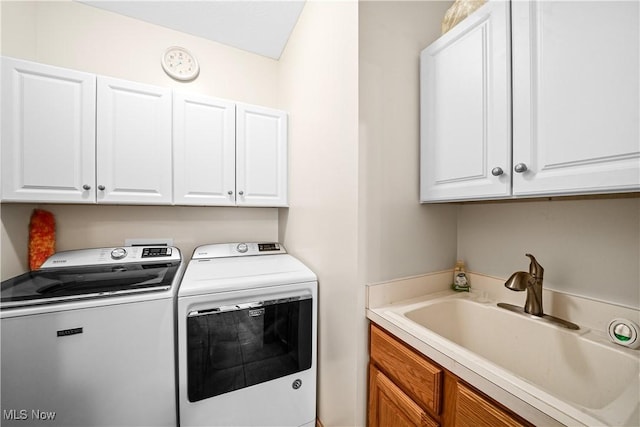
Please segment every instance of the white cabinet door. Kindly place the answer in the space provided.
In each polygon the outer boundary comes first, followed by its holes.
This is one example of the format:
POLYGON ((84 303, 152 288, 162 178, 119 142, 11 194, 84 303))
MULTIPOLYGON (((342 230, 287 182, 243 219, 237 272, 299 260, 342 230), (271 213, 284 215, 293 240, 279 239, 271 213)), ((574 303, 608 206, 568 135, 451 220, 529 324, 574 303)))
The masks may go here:
POLYGON ((99 76, 97 82, 97 198, 99 203, 154 204, 172 204, 172 113, 171 90, 164 88, 99 76))
POLYGON ((513 165, 526 165, 527 171, 513 174, 513 195, 543 195, 631 191, 640 189, 640 124, 639 99, 640 5, 638 1, 518 1, 513 3, 513 165))
POLYGON ((2 61, 2 139, 1 149, 2 163, 2 201, 10 201, 95 203, 95 106, 96 88, 95 75, 4 57, 2 61))
POLYGON ((287 206, 288 202, 287 157, 287 114, 282 111, 242 104, 236 104, 236 202, 238 206, 287 206))
POLYGON ((421 54, 421 169, 420 200, 424 202, 505 197, 510 195, 511 135, 509 2, 497 1, 487 3, 427 48, 421 54))
POLYGON ((193 94, 174 93, 173 98, 174 109, 173 118, 174 204, 220 206, 235 205, 235 103, 193 94))

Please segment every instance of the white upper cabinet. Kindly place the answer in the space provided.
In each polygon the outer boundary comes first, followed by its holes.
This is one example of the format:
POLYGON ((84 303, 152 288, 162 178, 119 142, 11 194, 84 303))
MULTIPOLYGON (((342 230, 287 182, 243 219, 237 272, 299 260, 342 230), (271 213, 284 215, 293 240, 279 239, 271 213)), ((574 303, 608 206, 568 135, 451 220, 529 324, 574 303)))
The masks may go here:
POLYGON ((1 200, 5 202, 121 204, 282 207, 288 204, 287 151, 287 112, 188 93, 175 92, 171 89, 85 73, 6 57, 2 57, 1 103, 2 111, 0 158, 1 165, 0 178, 1 200))
POLYGON ((10 58, 2 58, 2 142, 1 146, 2 168, 2 201, 9 201, 91 203, 95 203, 95 113, 96 79, 94 75, 10 58))
POLYGON ((288 202, 287 191, 288 182, 287 177, 288 170, 287 157, 287 114, 282 111, 242 104, 236 104, 236 201, 238 206, 287 206, 288 202))
POLYGON ((99 203, 150 204, 172 204, 172 98, 170 89, 99 76, 97 83, 97 198, 99 203))
POLYGON ((235 206, 267 206, 274 207, 287 205, 287 115, 282 111, 236 103, 198 95, 175 93, 174 98, 174 203, 186 205, 235 206))
POLYGON ((526 172, 513 174, 513 195, 538 195, 635 191, 640 190, 640 68, 640 18, 640 1, 582 1, 578 2, 542 1, 531 2, 517 1, 512 4, 513 14, 513 165, 526 165, 526 172))
POLYGON ((174 203, 186 205, 202 205, 235 206, 235 104, 228 101, 192 94, 174 93, 173 130, 174 186, 174 203))
POLYGON ((491 198, 508 196, 510 191, 511 138, 510 121, 511 108, 510 99, 510 63, 509 2, 498 1, 487 4, 474 14, 448 32, 421 53, 421 201, 441 201, 471 198, 491 198))
POLYGON ((627 192, 640 190, 640 57, 640 1, 514 1, 510 3, 498 0, 487 3, 422 52, 421 63, 421 201, 473 200, 525 197, 627 192))

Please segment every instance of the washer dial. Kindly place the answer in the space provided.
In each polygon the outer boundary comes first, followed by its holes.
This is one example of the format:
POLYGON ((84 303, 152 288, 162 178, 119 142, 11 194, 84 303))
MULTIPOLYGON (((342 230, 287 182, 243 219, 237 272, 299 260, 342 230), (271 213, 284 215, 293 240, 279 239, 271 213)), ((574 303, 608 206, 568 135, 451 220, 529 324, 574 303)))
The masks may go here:
POLYGON ((123 259, 123 258, 127 256, 127 251, 123 248, 116 248, 112 250, 111 254, 111 258, 115 260, 123 259))

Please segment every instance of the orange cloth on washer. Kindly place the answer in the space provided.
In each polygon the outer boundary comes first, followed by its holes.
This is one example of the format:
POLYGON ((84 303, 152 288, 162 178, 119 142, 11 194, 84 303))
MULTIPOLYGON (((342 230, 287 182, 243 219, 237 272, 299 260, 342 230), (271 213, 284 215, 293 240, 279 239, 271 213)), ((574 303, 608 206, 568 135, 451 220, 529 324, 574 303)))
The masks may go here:
POLYGON ((55 220, 52 213, 41 209, 35 209, 32 214, 29 226, 29 268, 32 270, 38 269, 48 257, 55 253, 55 220))

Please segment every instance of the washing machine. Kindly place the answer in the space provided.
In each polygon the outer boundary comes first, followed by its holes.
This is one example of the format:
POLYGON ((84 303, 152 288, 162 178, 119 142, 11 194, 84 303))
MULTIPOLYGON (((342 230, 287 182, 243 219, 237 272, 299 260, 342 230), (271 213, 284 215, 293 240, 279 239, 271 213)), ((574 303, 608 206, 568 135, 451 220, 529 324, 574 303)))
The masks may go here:
POLYGON ((1 425, 102 426, 175 426, 177 422, 175 359, 175 297, 184 266, 180 252, 176 247, 120 247, 77 250, 57 253, 48 259, 41 268, 2 282, 0 288, 1 366, 1 425))
POLYGON ((228 243, 201 246, 195 249, 179 288, 177 301, 179 422, 181 426, 314 426, 316 415, 317 294, 317 279, 314 273, 301 262, 287 253, 280 243, 228 243))

